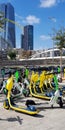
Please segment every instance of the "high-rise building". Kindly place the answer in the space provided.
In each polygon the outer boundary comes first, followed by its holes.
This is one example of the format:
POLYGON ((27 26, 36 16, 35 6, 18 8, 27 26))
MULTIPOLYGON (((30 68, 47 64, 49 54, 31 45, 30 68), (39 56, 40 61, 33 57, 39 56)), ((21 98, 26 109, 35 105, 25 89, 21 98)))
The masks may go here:
POLYGON ((21 38, 21 48, 25 49, 24 48, 24 35, 22 33, 21 38))
POLYGON ((22 48, 25 50, 33 50, 33 25, 26 25, 28 26, 24 26, 24 35, 22 35, 21 45, 21 49, 22 48))
POLYGON ((4 13, 3 14, 4 19, 5 17, 4 24, 4 28, 3 26, 4 31, 2 33, 2 37, 9 43, 12 48, 15 48, 16 46, 15 33, 15 23, 14 25, 11 21, 10 23, 10 20, 15 22, 14 8, 10 3, 5 4, 5 3, 1 4, 0 5, 0 12, 4 13), (8 20, 9 20, 9 21, 8 22, 8 20))

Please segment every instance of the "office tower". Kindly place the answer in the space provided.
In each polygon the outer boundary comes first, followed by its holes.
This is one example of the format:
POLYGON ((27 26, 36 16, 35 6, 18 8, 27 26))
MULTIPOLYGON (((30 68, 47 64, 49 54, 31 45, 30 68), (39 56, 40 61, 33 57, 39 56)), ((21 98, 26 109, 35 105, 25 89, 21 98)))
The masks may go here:
POLYGON ((24 48, 24 35, 22 33, 21 38, 21 48, 25 49, 24 48))
POLYGON ((25 50, 33 50, 33 25, 26 25, 28 26, 24 26, 24 35, 22 35, 22 40, 21 47, 25 50))
POLYGON ((9 3, 5 4, 5 3, 1 4, 0 5, 0 12, 4 13, 3 14, 4 19, 5 17, 4 24, 4 28, 3 26, 4 31, 2 33, 2 37, 7 41, 10 46, 10 47, 15 48, 16 47, 15 40, 16 42, 15 37, 15 24, 14 24, 10 21, 14 21, 15 23, 14 9, 14 7, 9 3))

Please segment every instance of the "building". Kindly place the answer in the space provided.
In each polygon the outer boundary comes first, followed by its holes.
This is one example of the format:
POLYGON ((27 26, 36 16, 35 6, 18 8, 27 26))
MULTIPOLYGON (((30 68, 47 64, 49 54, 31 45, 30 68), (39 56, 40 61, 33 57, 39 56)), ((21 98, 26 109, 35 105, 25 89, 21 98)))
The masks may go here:
POLYGON ((0 12, 4 13, 3 14, 3 18, 5 18, 3 30, 4 28, 4 30, 1 34, 4 39, 9 43, 12 48, 15 48, 16 46, 15 33, 15 24, 14 24, 11 22, 10 23, 10 19, 12 21, 15 21, 14 11, 14 7, 9 3, 5 4, 5 3, 1 4, 0 5, 0 12), (8 22, 8 20, 9 20, 9 21, 8 22))
POLYGON ((26 25, 28 26, 24 26, 24 35, 23 33, 21 40, 22 38, 21 43, 21 48, 23 48, 25 50, 33 50, 33 25, 26 25))
POLYGON ((24 35, 22 33, 21 38, 21 48, 24 49, 24 35))
POLYGON ((1 36, 0 37, 0 50, 4 50, 10 48, 11 48, 8 42, 1 36))

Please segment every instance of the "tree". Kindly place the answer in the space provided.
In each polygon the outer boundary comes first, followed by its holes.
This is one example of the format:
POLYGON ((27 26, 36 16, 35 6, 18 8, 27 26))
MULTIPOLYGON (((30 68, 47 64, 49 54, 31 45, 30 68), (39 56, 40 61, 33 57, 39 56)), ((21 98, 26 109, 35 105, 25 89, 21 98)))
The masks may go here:
POLYGON ((4 30, 3 29, 4 23, 4 15, 1 11, 0 14, 0 31, 4 30))
POLYGON ((61 79, 62 77, 62 49, 65 48, 65 28, 63 27, 62 27, 57 31, 55 33, 55 37, 54 35, 52 39, 54 40, 55 44, 58 48, 60 51, 60 63, 61 75, 61 79))
POLYGON ((16 59, 16 52, 14 51, 10 51, 9 50, 8 55, 10 58, 12 60, 16 59))

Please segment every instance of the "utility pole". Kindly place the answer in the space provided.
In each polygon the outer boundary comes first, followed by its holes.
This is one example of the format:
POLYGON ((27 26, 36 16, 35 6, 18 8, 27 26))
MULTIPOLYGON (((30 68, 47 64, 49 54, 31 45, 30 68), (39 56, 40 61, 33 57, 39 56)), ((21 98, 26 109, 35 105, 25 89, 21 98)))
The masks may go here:
MULTIPOLYGON (((55 17, 49 17, 47 18, 53 22, 53 27, 52 28, 53 30, 52 31, 56 30, 55 29, 55 25, 56 21, 55 17)), ((54 39, 53 41, 53 64, 54 62, 54 39)), ((54 35, 54 33, 51 34, 53 35, 52 38, 54 35)))

